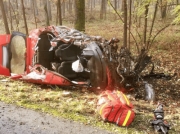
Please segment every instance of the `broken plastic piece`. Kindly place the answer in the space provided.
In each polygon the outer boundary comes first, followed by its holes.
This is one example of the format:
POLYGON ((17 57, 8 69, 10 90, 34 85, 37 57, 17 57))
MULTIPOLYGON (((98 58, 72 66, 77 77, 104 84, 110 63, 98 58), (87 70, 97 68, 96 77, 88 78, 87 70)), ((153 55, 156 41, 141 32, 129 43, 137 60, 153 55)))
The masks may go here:
POLYGON ((153 86, 152 85, 147 83, 148 82, 144 82, 145 84, 145 91, 146 95, 145 100, 150 101, 155 101, 155 93, 153 87, 152 89, 153 86))
POLYGON ((76 72, 83 72, 84 69, 81 63, 80 64, 80 60, 78 60, 72 63, 72 69, 76 72))

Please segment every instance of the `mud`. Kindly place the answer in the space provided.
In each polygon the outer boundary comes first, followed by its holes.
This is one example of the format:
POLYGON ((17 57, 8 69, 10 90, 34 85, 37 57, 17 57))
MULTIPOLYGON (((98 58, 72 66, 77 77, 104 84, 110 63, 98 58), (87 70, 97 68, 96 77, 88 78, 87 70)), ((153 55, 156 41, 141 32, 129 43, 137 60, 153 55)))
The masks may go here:
POLYGON ((0 102, 0 134, 112 134, 112 133, 107 131, 96 128, 75 122, 70 120, 62 119, 55 117, 51 116, 51 115, 27 109, 2 102, 0 102))

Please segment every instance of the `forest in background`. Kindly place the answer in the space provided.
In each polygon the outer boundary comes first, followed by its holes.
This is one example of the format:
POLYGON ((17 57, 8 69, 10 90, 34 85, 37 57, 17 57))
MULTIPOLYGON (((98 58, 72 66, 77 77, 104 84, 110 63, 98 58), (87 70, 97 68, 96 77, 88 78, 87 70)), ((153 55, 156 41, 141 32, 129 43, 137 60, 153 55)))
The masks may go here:
MULTIPOLYGON (((124 41, 127 39, 128 47, 132 46, 132 47, 136 46, 136 48, 139 52, 143 47, 150 48, 154 41, 157 41, 169 43, 173 42, 178 41, 179 31, 178 27, 180 12, 179 14, 180 5, 179 7, 180 0, 1 0, 1 4, 3 2, 9 30, 12 34, 12 31, 17 31, 22 32, 27 34, 33 29, 44 27, 50 25, 66 25, 84 32, 84 29, 87 34, 94 35, 99 35, 107 39, 114 37, 114 36, 124 41), (85 16, 81 17, 79 22, 77 22, 77 17, 81 16, 77 14, 76 10, 78 6, 83 7, 79 12, 84 12, 85 16), (127 28, 126 39, 123 39, 123 33, 125 28, 127 28), (24 21, 24 16, 27 26, 27 31, 24 21), (81 24, 79 29, 77 23, 81 24), (23 9, 25 14, 23 15, 23 9), (24 8, 22 5, 23 2, 24 8)), ((5 32, 3 19, 2 12, 0 12, 0 34, 4 34, 8 32, 5 32)))

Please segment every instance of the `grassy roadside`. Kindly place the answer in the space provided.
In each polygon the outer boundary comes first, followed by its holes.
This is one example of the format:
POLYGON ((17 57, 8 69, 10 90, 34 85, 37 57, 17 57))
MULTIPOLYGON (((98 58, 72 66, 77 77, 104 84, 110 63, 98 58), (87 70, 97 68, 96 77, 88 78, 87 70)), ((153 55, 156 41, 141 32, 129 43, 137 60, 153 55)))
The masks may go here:
MULTIPOLYGON (((135 120, 133 122, 129 127, 118 127, 110 123, 106 123, 101 119, 96 110, 96 104, 98 97, 98 93, 93 92, 86 89, 74 88, 61 88, 57 87, 53 89, 46 85, 39 85, 25 82, 21 81, 17 81, 11 80, 4 76, 0 76, 0 80, 4 79, 9 80, 6 82, 0 81, 0 97, 1 101, 5 101, 5 102, 32 109, 43 112, 52 114, 52 115, 69 119, 76 121, 81 122, 86 125, 90 125, 104 129, 114 132, 121 133, 126 133, 130 134, 135 133, 154 133, 154 132, 149 122, 153 117, 153 113, 151 112, 155 107, 154 103, 149 103, 142 100, 135 100, 132 94, 128 96, 132 103, 133 103, 136 114, 135 120), (70 93, 67 95, 63 94, 68 92, 70 93)), ((170 117, 167 118, 169 122, 176 123, 172 126, 180 125, 179 118, 180 120, 180 115, 175 112, 174 115, 170 114, 170 117), (172 121, 175 117, 176 120, 172 121)), ((174 127, 169 133, 173 133, 180 132, 180 128, 174 127)), ((178 108, 177 111, 180 111, 180 108, 178 108)), ((166 106, 165 109, 169 109, 166 106)), ((166 115, 168 111, 164 114, 166 115)))

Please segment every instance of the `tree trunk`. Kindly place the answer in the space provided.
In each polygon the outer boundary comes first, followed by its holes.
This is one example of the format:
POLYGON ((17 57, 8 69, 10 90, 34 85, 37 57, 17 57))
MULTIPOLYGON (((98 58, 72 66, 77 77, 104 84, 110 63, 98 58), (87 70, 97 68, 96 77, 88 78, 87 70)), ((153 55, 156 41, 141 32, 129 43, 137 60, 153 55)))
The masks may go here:
POLYGON ((124 0, 123 1, 124 7, 123 5, 124 9, 124 32, 123 37, 124 35, 123 39, 124 37, 123 46, 127 48, 127 2, 128 1, 124 0))
MULTIPOLYGON (((117 0, 114 0, 114 7, 117 12, 117 0)), ((116 13, 114 17, 116 20, 116 13)))
POLYGON ((5 28, 6 34, 10 34, 9 27, 8 26, 7 17, 6 16, 4 7, 3 0, 0 0, 0 6, 3 18, 5 28))
POLYGON ((10 5, 12 10, 13 11, 16 22, 17 25, 16 30, 19 31, 18 20, 16 14, 12 5, 10 1, 10 5))
POLYGON ((51 7, 51 2, 48 0, 47 1, 47 8, 48 12, 49 20, 52 20, 51 7))
POLYGON ((106 19, 106 9, 107 11, 106 7, 107 5, 107 1, 105 0, 104 2, 103 11, 104 17, 105 15, 104 19, 106 19))
POLYGON ((38 15, 38 11, 37 0, 34 0, 34 3, 35 13, 36 17, 38 15))
POLYGON ((124 0, 122 0, 121 7, 121 12, 124 12, 124 0))
POLYGON ((69 0, 69 13, 72 13, 72 4, 71 0, 69 0))
POLYGON ((155 7, 154 16, 153 17, 152 24, 150 30, 149 36, 147 44, 147 50, 149 47, 150 40, 152 33, 153 27, 154 25, 157 12, 158 8, 158 2, 157 0, 155 7))
POLYGON ((106 1, 102 0, 101 3, 100 18, 101 19, 103 19, 104 7, 104 2, 106 1))
POLYGON ((62 5, 62 16, 64 19, 65 15, 65 0, 63 0, 62 5))
POLYGON ((161 1, 161 15, 162 19, 166 18, 167 5, 167 1, 165 0, 166 1, 162 0, 161 1))
POLYGON ((91 0, 91 14, 93 10, 93 1, 91 0))
POLYGON ((28 29, 26 20, 25 11, 24 4, 23 0, 21 0, 22 9, 24 22, 26 33, 27 36, 28 34, 28 29))
POLYGON ((78 31, 83 31, 84 33, 85 29, 85 0, 75 0, 76 7, 75 10, 76 14, 75 21, 75 29, 80 30, 78 31))
POLYGON ((46 19, 46 26, 49 26, 50 25, 48 13, 47 6, 47 1, 45 1, 44 6, 45 13, 46 19))
POLYGON ((9 1, 9 14, 10 18, 9 16, 10 20, 11 31, 11 33, 13 29, 12 18, 11 10, 10 5, 10 0, 9 1))
POLYGON ((36 29, 37 27, 37 22, 35 12, 35 1, 34 0, 32 1, 33 7, 33 12, 35 21, 36 29))
POLYGON ((129 0, 130 4, 129 2, 129 52, 130 50, 130 38, 131 26, 131 10, 132 0, 129 0))
POLYGON ((58 0, 58 13, 59 25, 62 25, 62 21, 61 10, 61 0, 58 0))
POLYGON ((114 5, 116 12, 117 10, 117 0, 114 0, 114 5))
POLYGON ((18 5, 18 1, 16 0, 16 12, 17 22, 19 25, 19 12, 18 5))
POLYGON ((146 40, 147 26, 147 21, 148 17, 147 19, 148 15, 148 10, 149 4, 145 5, 145 14, 144 18, 145 16, 144 20, 145 18, 144 23, 144 34, 142 35, 144 35, 143 39, 144 41, 143 42, 145 46, 146 44, 146 40))
POLYGON ((3 1, 5 11, 6 15, 8 11, 7 1, 3 1))

